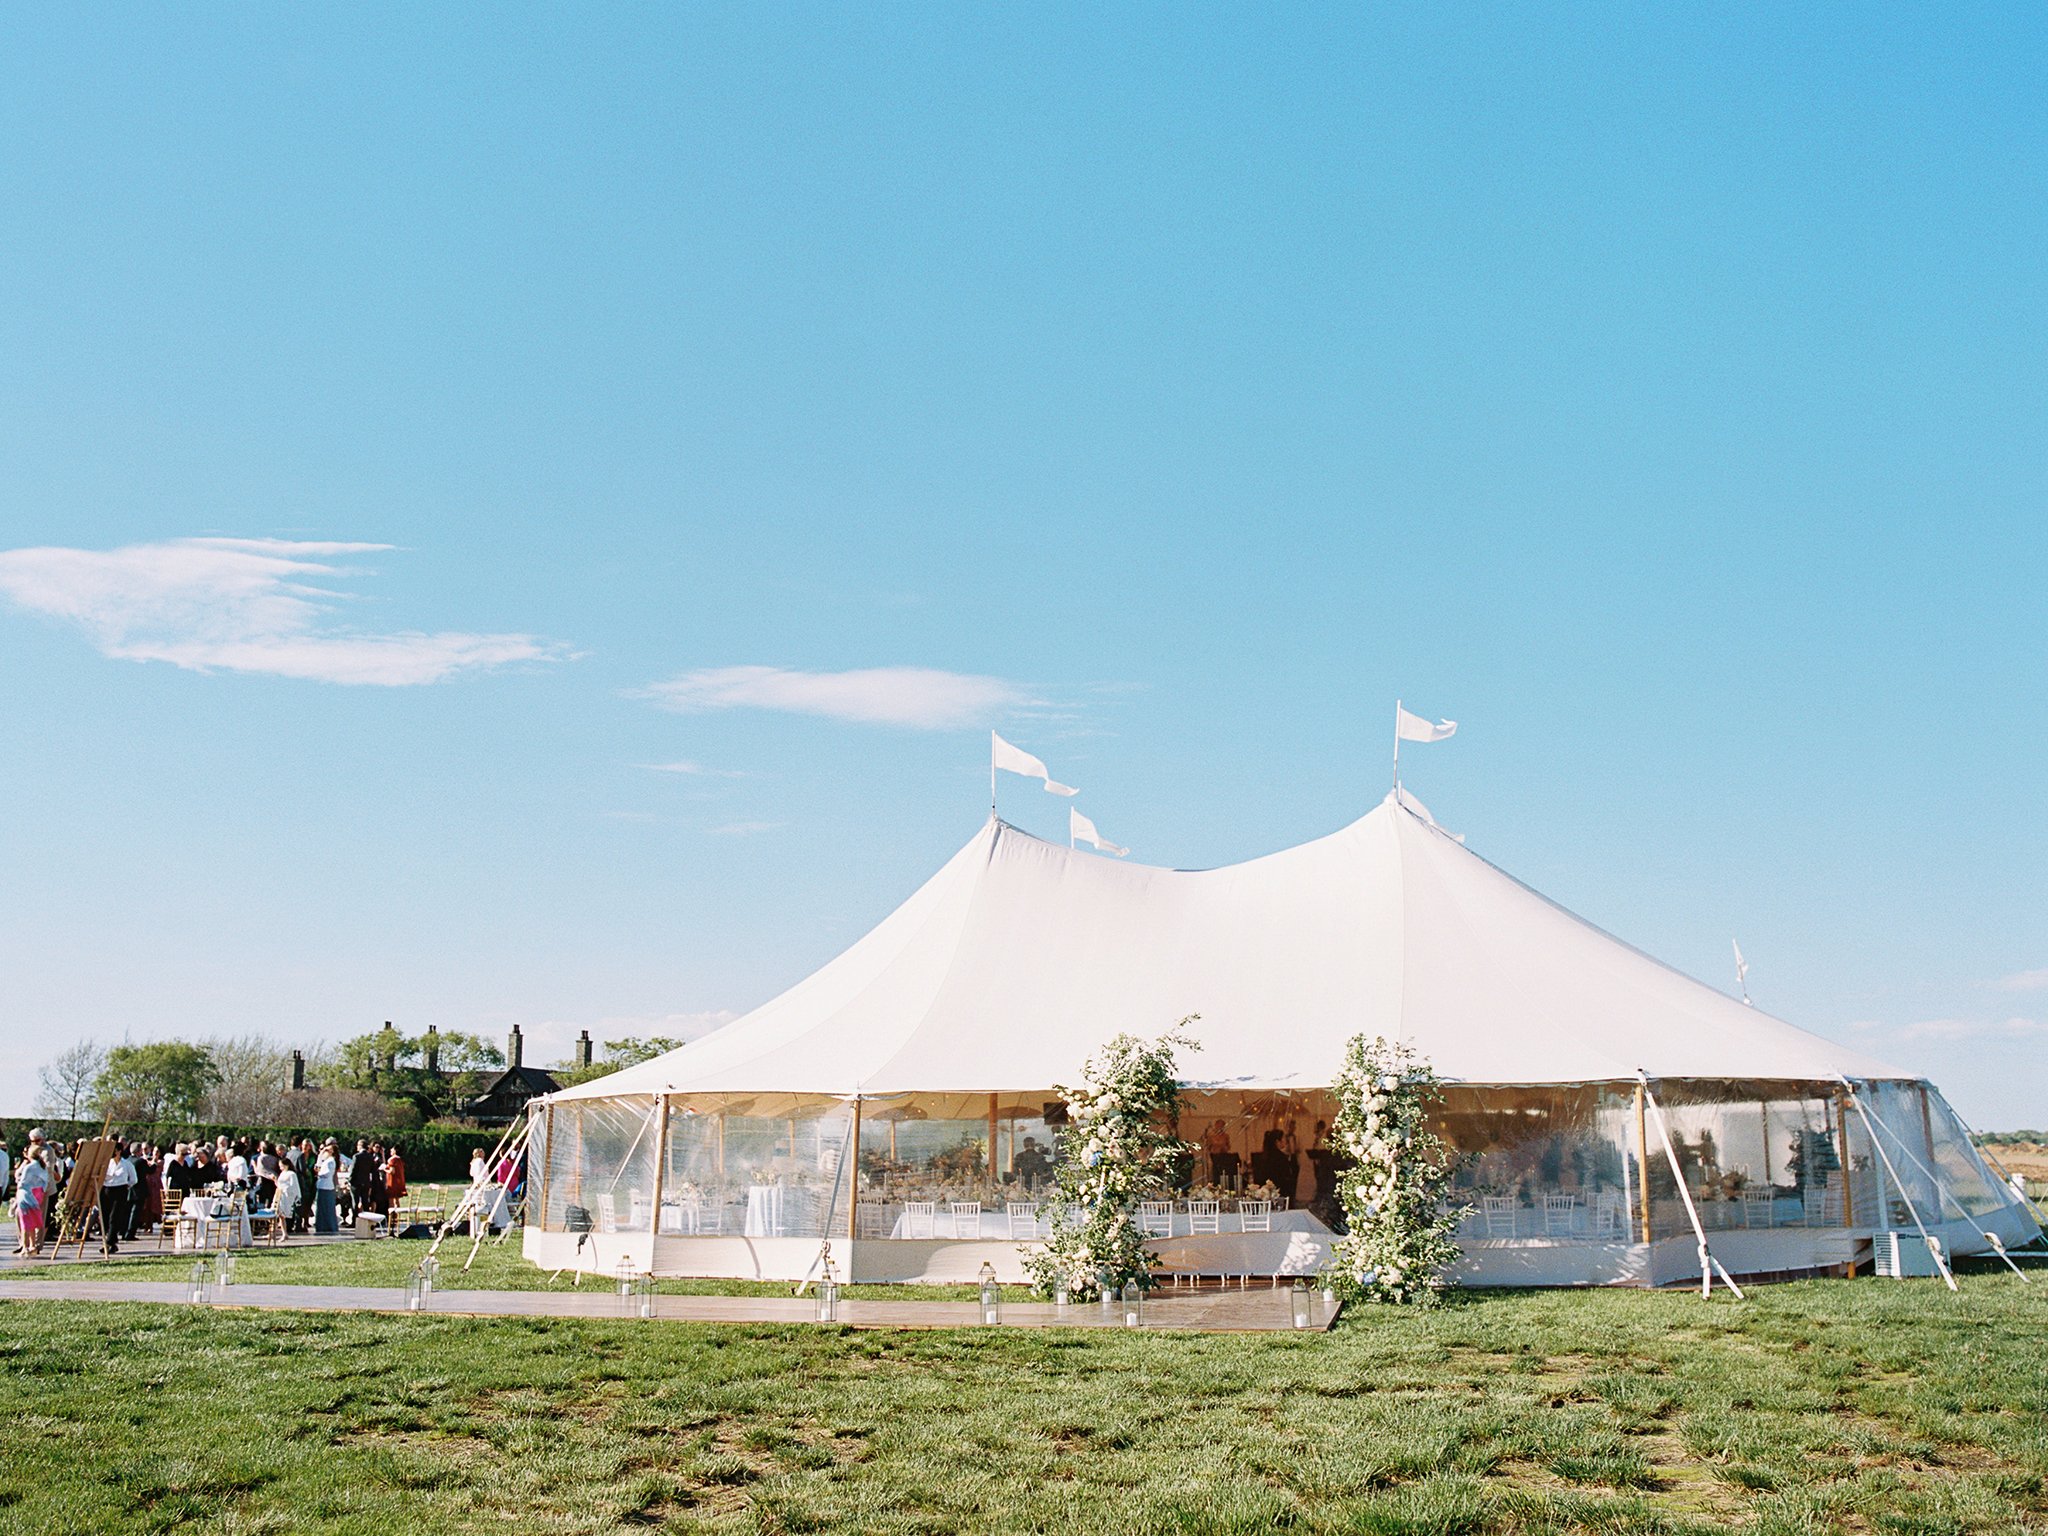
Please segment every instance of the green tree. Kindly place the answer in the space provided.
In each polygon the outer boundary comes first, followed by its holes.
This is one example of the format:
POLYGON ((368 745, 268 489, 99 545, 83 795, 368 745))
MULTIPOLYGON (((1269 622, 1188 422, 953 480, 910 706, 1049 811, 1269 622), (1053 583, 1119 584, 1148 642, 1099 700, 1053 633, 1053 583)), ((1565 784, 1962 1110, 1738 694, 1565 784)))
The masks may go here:
POLYGON ((219 1082, 220 1072, 206 1048, 183 1042, 169 1041, 111 1047, 94 1086, 98 1110, 114 1118, 154 1124, 198 1118, 208 1092, 219 1082))
POLYGON ((387 1022, 380 1030, 340 1042, 328 1074, 331 1088, 376 1092, 391 1100, 411 1105, 426 1119, 451 1112, 483 1091, 492 1075, 503 1068, 504 1058, 498 1047, 478 1036, 460 1031, 438 1031, 438 1070, 429 1070, 426 1063, 427 1036, 407 1036, 387 1022))
POLYGON ((625 1037, 604 1042, 604 1056, 586 1067, 564 1065, 549 1069, 562 1086, 567 1087, 593 1080, 666 1053, 687 1043, 681 1039, 663 1036, 625 1037))

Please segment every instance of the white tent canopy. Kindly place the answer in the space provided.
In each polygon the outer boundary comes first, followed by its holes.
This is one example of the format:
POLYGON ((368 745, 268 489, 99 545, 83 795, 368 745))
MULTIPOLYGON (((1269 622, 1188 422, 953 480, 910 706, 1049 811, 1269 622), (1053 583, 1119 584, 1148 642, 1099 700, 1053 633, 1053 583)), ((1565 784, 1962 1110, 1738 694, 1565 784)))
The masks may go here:
POLYGON ((1114 1033, 1156 1034, 1190 1013, 1201 1049, 1182 1059, 1191 1080, 1204 1087, 1312 1087, 1330 1084, 1350 1036, 1375 1033, 1408 1041, 1446 1078, 1484 1084, 1548 1084, 1652 1077, 1811 1081, 1908 1075, 1763 1013, 1673 970, 1559 907, 1468 850, 1404 798, 1392 797, 1341 831, 1283 852, 1218 869, 1183 872, 1114 862, 1041 841, 993 817, 938 873, 873 931, 800 984, 703 1040, 553 1097, 558 1101, 640 1094, 758 1092, 879 1095, 913 1092, 1040 1090, 1076 1079, 1086 1060, 1114 1033))

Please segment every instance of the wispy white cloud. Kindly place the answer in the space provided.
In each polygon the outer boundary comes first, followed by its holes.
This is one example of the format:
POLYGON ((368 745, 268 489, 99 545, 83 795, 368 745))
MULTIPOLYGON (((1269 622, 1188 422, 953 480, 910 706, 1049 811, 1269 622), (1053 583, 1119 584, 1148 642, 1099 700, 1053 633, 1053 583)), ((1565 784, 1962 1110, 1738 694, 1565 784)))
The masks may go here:
POLYGON ((783 821, 749 820, 718 825, 708 829, 711 835, 729 837, 746 837, 783 829, 789 824, 783 821))
POLYGON ((1898 1038, 1909 1040, 1955 1040, 1989 1038, 2022 1039, 2048 1035, 2048 1021, 2021 1017, 2010 1017, 2002 1020, 1945 1018, 1920 1021, 1901 1026, 1894 1032, 1898 1038))
POLYGON ((686 712, 732 709, 757 709, 919 729, 945 729, 988 723, 1003 713, 1033 703, 1024 687, 1005 679, 919 667, 886 667, 833 672, 809 672, 759 665, 694 670, 639 691, 639 695, 673 711, 686 712))
POLYGON ((405 631, 373 633, 338 622, 335 611, 352 597, 334 584, 362 573, 346 559, 391 549, 383 544, 205 537, 176 539, 103 550, 39 547, 0 551, 0 594, 20 607, 77 625, 104 655, 116 659, 165 662, 195 671, 221 670, 346 684, 406 686, 434 683, 457 673, 563 656, 563 648, 527 634, 405 631))
POLYGON ((2048 967, 2021 971, 2001 977, 1993 984, 1997 989, 2008 992, 2018 993, 2048 990, 2048 967))
POLYGON ((638 765, 648 771, 684 776, 735 779, 749 776, 742 770, 711 768, 689 760, 679 760, 675 762, 642 764, 638 765))

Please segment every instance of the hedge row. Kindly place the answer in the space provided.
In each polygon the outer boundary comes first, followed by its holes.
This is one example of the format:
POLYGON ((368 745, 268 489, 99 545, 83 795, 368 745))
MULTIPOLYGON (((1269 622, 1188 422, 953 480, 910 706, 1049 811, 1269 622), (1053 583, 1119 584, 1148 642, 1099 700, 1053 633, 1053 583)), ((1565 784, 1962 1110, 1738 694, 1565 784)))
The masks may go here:
MULTIPOLYGON (((488 1155, 502 1134, 498 1130, 431 1127, 379 1131, 312 1127, 252 1127, 218 1124, 171 1123, 148 1126, 121 1122, 114 1127, 117 1135, 165 1146, 179 1141, 214 1140, 218 1137, 278 1140, 310 1137, 318 1144, 330 1137, 349 1150, 358 1137, 400 1147, 412 1180, 461 1180, 467 1177, 471 1153, 480 1146, 488 1155)), ((105 1122, 54 1119, 0 1118, 0 1137, 17 1156, 31 1128, 40 1128, 47 1137, 67 1142, 99 1136, 105 1122)))

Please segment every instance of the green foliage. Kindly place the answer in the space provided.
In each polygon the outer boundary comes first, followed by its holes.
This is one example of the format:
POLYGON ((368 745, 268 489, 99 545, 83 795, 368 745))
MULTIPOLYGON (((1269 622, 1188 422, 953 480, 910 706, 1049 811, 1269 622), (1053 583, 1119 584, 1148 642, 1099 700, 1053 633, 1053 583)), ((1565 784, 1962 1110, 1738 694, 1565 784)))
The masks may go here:
POLYGON ((427 1068, 428 1035, 408 1036, 388 1023, 378 1031, 344 1040, 337 1048, 328 1086, 379 1093, 390 1099, 414 1105, 425 1119, 455 1112, 465 1102, 481 1094, 504 1065, 503 1053, 496 1045, 476 1035, 460 1031, 438 1031, 438 1072, 427 1068))
POLYGON ((1402 1044, 1353 1036, 1332 1090, 1339 1105, 1334 1130, 1335 1147, 1351 1162, 1337 1180, 1348 1231, 1334 1246, 1332 1285, 1347 1300, 1426 1305, 1439 1293, 1441 1269, 1460 1255, 1452 1235, 1463 1212, 1446 1204, 1445 1195, 1452 1170, 1447 1148, 1429 1127, 1430 1110, 1441 1095, 1429 1065, 1402 1044))
POLYGON ((604 1057, 584 1067, 559 1067, 550 1069, 551 1073, 564 1088, 603 1077, 676 1049, 687 1042, 677 1038, 663 1036, 629 1037, 604 1042, 604 1057))
POLYGON ((1081 1086, 1054 1088, 1065 1102, 1070 1123, 1060 1138, 1061 1160, 1055 1169, 1057 1196, 1048 1242, 1025 1257, 1025 1267, 1042 1294, 1050 1294, 1059 1279, 1075 1297, 1094 1295, 1101 1285, 1152 1284, 1151 1261, 1135 1216, 1139 1201, 1171 1192, 1173 1176, 1194 1150, 1175 1130, 1182 1099, 1173 1053, 1194 1043, 1180 1032, 1193 1016, 1152 1043, 1128 1034, 1117 1035, 1088 1063, 1081 1086), (1068 1207, 1079 1208, 1083 1218, 1077 1225, 1067 1220, 1068 1207))
POLYGON ((208 1092, 220 1081, 220 1071, 209 1052, 202 1047, 174 1040, 137 1045, 122 1045, 109 1048, 95 1084, 96 1106, 103 1115, 153 1121, 198 1116, 208 1092))

